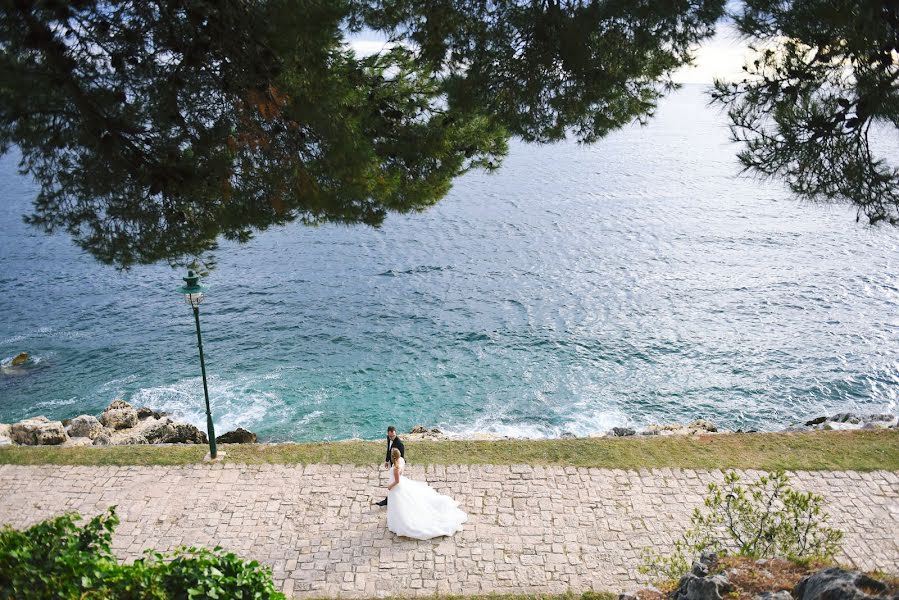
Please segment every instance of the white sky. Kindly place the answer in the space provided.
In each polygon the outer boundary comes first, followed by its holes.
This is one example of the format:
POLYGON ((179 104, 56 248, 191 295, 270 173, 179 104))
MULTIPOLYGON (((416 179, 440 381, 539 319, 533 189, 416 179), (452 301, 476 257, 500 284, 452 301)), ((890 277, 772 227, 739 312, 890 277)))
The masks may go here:
MULTIPOLYGON (((704 43, 695 53, 695 65, 678 70, 674 75, 675 82, 684 83, 711 84, 715 77, 730 79, 743 78, 744 74, 741 68, 751 54, 745 41, 740 39, 733 27, 726 23, 719 23, 715 36, 704 43)), ((358 54, 363 56, 382 51, 385 47, 385 40, 351 38, 349 44, 358 54)), ((372 36, 378 35, 373 32, 366 32, 372 36)))
POLYGON ((741 79, 745 77, 742 67, 751 55, 746 41, 741 39, 734 28, 728 24, 719 23, 718 29, 714 37, 706 41, 695 53, 694 66, 683 68, 674 73, 674 80, 680 83, 692 83, 711 84, 716 77, 727 79, 741 79))

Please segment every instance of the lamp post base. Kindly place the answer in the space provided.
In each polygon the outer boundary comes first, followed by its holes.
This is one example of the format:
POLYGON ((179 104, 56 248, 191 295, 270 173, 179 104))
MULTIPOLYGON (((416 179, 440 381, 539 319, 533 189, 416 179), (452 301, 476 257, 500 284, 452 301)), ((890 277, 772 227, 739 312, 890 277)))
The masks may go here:
POLYGON ((211 453, 207 452, 203 460, 208 463, 215 463, 222 462, 226 455, 226 453, 222 451, 218 451, 215 459, 211 458, 211 453))

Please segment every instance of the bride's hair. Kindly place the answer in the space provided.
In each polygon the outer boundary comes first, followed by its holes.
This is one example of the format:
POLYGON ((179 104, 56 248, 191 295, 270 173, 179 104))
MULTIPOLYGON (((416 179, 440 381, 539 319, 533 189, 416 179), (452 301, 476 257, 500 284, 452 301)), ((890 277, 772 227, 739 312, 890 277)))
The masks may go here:
POLYGON ((400 450, 397 448, 393 448, 391 454, 392 463, 396 466, 401 456, 400 450))

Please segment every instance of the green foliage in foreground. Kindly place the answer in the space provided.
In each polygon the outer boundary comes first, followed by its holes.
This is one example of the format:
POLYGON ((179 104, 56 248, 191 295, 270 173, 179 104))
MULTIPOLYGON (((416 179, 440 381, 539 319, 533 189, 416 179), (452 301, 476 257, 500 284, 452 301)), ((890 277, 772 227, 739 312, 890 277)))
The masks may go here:
POLYGON ((640 570, 672 579, 678 578, 689 570, 692 559, 707 550, 756 558, 784 557, 793 560, 832 560, 839 548, 843 535, 841 531, 827 527, 828 514, 823 510, 824 497, 816 494, 791 489, 789 479, 782 470, 762 477, 746 486, 742 485, 738 474, 732 471, 725 474, 723 485, 709 484, 709 493, 704 502, 704 509, 696 508, 691 519, 693 527, 685 532, 680 540, 676 540, 674 552, 661 554, 650 551, 645 557, 646 563, 640 570))
MULTIPOLYGON (((411 464, 522 464, 631 469, 654 468, 797 470, 899 470, 899 431, 852 431, 845 432, 774 433, 703 436, 695 438, 671 437, 600 438, 548 440, 454 441, 407 442, 411 464)), ((98 448, 0 447, 0 464, 119 465, 177 465, 201 463, 207 450, 205 446, 162 446, 140 445, 98 448)), ((329 443, 227 445, 219 447, 227 454, 225 462, 247 464, 341 464, 372 465, 383 455, 383 443, 356 441, 329 443)))
POLYGON ((70 513, 39 523, 24 531, 18 531, 6 526, 0 531, 0 598, 15 598, 20 600, 56 598, 146 600, 188 599, 193 598, 278 600, 286 597, 275 590, 270 569, 252 561, 246 562, 218 548, 212 549, 182 548, 169 555, 152 552, 130 564, 120 564, 110 551, 111 535, 119 521, 113 506, 108 514, 98 515, 81 528, 76 522, 81 519, 76 513, 70 513))

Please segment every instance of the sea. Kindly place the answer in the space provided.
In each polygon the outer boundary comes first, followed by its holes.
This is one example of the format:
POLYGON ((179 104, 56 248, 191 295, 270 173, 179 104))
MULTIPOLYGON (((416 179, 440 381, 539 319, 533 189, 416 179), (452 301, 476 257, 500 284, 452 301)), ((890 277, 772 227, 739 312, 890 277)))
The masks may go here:
MULTIPOLYGON (((261 232, 247 244, 222 243, 200 312, 211 406, 217 434, 242 426, 257 433, 261 441, 311 441, 382 437, 387 425, 437 427, 453 437, 481 433, 532 438, 596 435, 616 427, 706 419, 728 429, 779 430, 791 424, 835 412, 899 413, 899 228, 869 225, 850 207, 795 200, 781 182, 742 174, 723 113, 708 105, 707 87, 689 84, 663 100, 650 124, 629 126, 592 145, 514 143, 498 173, 472 172, 458 178, 446 198, 425 213, 389 216, 382 228, 290 225, 261 232)), ((99 264, 62 234, 47 236, 22 222, 38 190, 33 180, 18 173, 14 150, 0 160, 0 423, 37 415, 58 419, 99 413, 115 398, 166 412, 205 429, 204 398, 193 315, 178 290, 185 271, 165 265, 140 266, 124 272, 99 264), (9 359, 22 351, 32 356, 25 368, 11 368, 9 359)), ((898 140, 887 140, 886 150, 899 155, 898 140)))

